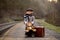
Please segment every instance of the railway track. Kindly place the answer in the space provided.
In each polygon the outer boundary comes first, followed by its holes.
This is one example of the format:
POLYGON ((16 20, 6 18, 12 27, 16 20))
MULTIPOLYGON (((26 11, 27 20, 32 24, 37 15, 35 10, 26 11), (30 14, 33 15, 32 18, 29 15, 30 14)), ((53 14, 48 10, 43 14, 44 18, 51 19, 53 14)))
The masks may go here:
POLYGON ((0 24, 0 36, 4 34, 4 32, 5 32, 10 28, 14 26, 17 22, 9 22, 11 23, 6 23, 0 24))

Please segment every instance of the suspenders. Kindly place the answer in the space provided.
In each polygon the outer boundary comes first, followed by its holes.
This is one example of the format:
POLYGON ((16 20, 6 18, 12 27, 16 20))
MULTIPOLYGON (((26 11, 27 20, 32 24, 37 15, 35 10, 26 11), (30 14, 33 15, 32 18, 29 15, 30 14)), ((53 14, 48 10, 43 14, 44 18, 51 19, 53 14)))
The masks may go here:
POLYGON ((28 15, 28 22, 30 22, 30 19, 28 15))

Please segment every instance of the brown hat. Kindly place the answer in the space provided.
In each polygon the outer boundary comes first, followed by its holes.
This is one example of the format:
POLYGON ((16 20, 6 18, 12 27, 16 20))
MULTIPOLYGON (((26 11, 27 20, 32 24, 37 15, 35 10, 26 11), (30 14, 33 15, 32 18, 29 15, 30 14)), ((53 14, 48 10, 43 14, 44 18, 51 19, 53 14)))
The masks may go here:
POLYGON ((33 9, 31 8, 29 8, 25 11, 33 11, 33 9))

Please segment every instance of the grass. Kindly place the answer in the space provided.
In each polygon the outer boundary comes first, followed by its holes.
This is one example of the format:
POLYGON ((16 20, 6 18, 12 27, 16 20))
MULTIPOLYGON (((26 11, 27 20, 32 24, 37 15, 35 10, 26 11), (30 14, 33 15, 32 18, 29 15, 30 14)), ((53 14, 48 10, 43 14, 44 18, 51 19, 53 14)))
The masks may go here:
POLYGON ((58 33, 60 33, 60 27, 56 26, 55 26, 44 21, 45 20, 38 19, 37 21, 43 25, 43 27, 44 25, 46 29, 47 28, 51 30, 56 31, 58 33))

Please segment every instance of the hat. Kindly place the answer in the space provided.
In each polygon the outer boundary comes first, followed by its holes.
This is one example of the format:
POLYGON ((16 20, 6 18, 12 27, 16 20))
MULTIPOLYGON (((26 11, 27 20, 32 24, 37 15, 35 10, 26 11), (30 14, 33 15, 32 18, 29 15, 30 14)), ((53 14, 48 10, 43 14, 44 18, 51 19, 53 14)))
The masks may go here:
POLYGON ((29 8, 25 11, 33 11, 33 9, 31 8, 29 8))

